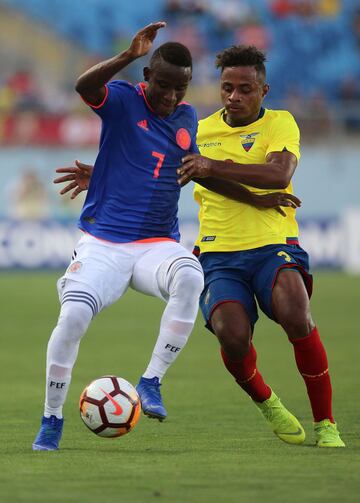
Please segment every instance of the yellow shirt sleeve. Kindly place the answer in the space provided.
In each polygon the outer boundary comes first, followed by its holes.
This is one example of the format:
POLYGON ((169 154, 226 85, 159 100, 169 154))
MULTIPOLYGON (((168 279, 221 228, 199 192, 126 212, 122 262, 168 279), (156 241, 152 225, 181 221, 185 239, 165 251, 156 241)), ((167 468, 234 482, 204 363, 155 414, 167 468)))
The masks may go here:
POLYGON ((269 133, 269 143, 266 152, 266 156, 272 152, 281 152, 286 150, 294 154, 299 161, 300 157, 300 132, 294 118, 289 112, 284 111, 279 113, 278 117, 272 121, 269 133))

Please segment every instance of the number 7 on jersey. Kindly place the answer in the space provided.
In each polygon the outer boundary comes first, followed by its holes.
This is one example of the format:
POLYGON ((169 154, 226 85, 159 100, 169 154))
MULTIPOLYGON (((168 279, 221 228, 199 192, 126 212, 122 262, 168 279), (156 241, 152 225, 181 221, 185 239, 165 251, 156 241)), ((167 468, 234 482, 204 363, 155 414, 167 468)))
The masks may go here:
POLYGON ((153 178, 157 178, 159 177, 159 173, 163 163, 165 156, 165 155, 155 151, 152 151, 152 156, 158 159, 158 161, 154 170, 153 177, 153 178))

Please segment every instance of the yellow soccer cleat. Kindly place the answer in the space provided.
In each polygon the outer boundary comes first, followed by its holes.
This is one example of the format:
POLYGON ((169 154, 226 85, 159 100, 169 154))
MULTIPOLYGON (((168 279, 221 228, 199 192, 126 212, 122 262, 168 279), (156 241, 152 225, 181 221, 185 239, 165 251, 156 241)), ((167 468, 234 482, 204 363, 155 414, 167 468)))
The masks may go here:
POLYGON ((316 445, 319 447, 345 447, 345 443, 341 440, 339 432, 336 423, 332 423, 329 419, 325 419, 321 421, 314 423, 314 428, 316 440, 316 445))
POLYGON ((287 443, 296 445, 304 443, 305 438, 305 432, 298 419, 287 410, 276 395, 272 390, 271 397, 263 402, 254 402, 270 425, 274 433, 282 440, 287 443))

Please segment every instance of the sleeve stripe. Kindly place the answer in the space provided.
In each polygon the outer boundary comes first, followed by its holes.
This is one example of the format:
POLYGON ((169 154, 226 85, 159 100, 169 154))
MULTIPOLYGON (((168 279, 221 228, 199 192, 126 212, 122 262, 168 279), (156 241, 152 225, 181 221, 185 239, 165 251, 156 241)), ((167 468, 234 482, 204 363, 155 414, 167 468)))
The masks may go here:
POLYGON ((102 107, 105 103, 107 99, 108 95, 108 87, 109 86, 105 85, 105 94, 104 98, 100 104, 98 105, 94 105, 89 102, 86 100, 81 96, 83 101, 89 106, 94 109, 98 109, 102 107))

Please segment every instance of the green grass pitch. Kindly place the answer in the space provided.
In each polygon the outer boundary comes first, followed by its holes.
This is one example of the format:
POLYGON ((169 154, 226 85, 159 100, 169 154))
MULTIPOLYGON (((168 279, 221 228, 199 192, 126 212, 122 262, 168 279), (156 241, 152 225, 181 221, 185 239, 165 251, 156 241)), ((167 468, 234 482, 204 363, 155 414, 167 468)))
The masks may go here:
POLYGON ((255 341, 259 357, 259 366, 265 378, 285 403, 301 420, 307 432, 305 446, 288 446, 275 437, 251 402, 222 367, 215 338, 205 330, 200 316, 189 343, 164 380, 163 394, 169 417, 162 423, 142 417, 133 432, 119 440, 98 438, 84 427, 79 417, 78 397, 87 383, 103 374, 116 374, 136 383, 148 360, 153 346, 163 305, 160 301, 131 292, 115 305, 99 315, 82 342, 65 410, 65 428, 60 452, 31 452, 31 444, 37 431, 42 413, 46 343, 59 311, 55 287, 56 275, 45 273, 0 273, 1 349, 0 502, 118 502, 130 503, 156 501, 171 502, 211 502, 343 503, 359 501, 360 482, 359 373, 360 279, 336 273, 318 273, 315 277, 315 291, 311 309, 327 348, 333 382, 335 416, 347 447, 343 449, 315 449, 310 410, 303 383, 296 370, 291 347, 280 328, 262 317, 257 327, 255 341))

